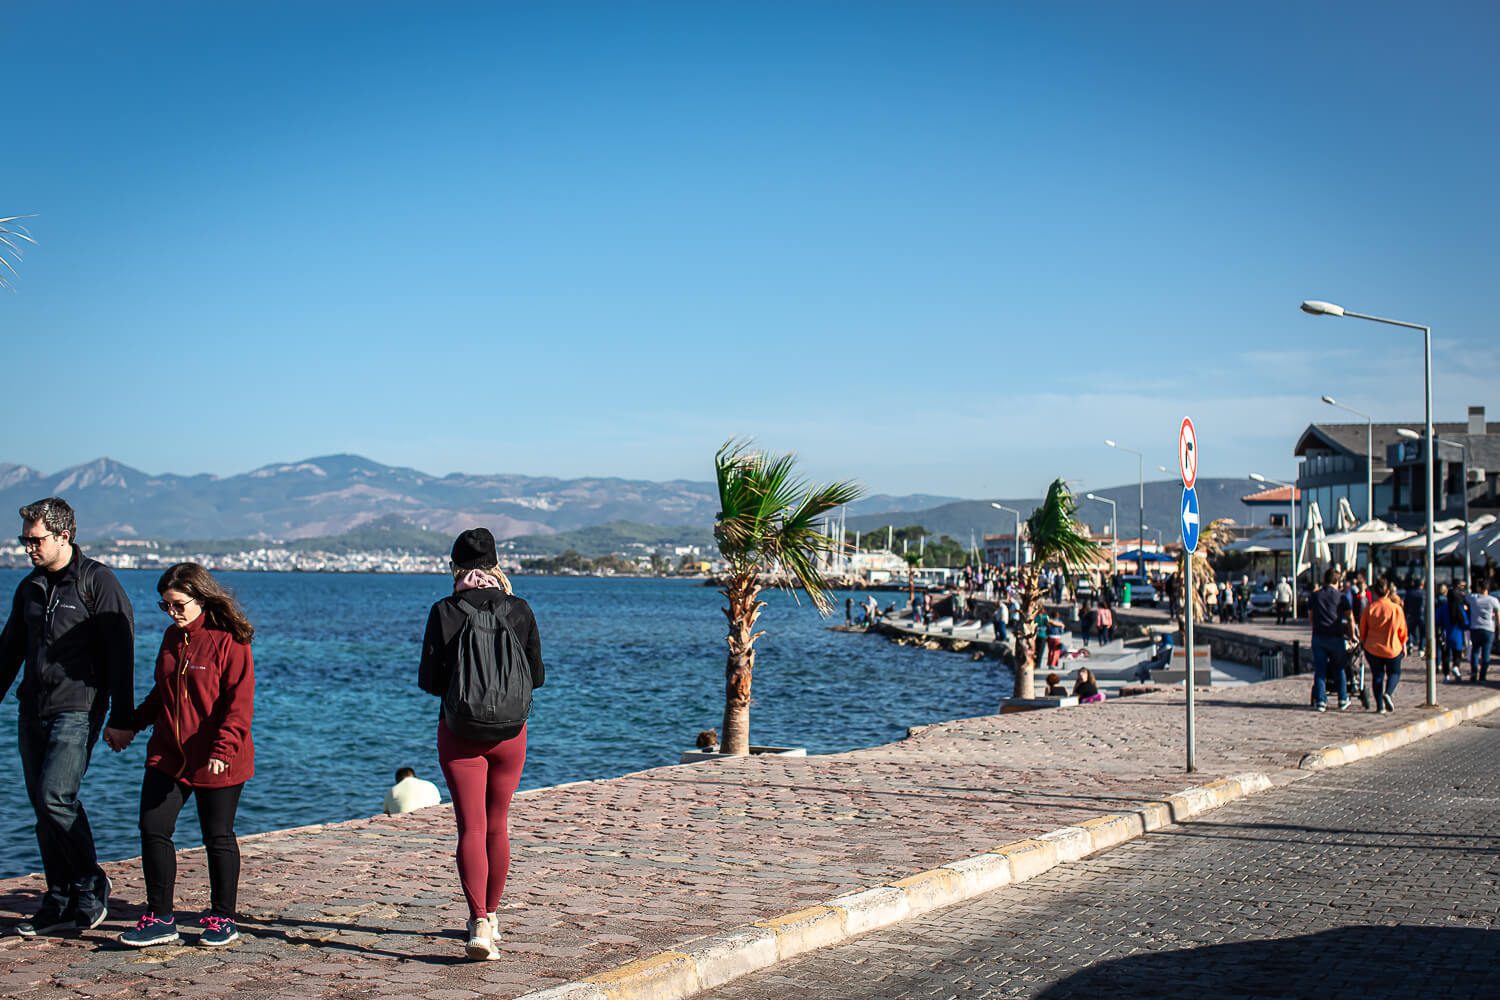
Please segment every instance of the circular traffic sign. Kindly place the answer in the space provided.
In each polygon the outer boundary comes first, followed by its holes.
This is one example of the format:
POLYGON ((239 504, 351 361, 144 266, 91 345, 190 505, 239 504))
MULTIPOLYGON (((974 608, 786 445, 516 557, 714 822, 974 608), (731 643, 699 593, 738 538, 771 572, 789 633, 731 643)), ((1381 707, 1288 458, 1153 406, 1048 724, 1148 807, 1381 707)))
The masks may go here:
POLYGON ((1191 490, 1195 486, 1198 461, 1197 452, 1196 433, 1190 418, 1184 417, 1180 428, 1178 448, 1180 472, 1184 488, 1191 490))

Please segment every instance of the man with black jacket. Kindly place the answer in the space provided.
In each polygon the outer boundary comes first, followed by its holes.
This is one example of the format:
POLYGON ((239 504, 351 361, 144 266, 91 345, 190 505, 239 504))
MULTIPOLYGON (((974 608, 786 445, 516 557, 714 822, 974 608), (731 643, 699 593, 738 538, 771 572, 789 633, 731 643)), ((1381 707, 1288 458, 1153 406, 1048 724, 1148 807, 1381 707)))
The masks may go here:
POLYGON ((37 818, 36 830, 47 887, 38 913, 15 927, 20 936, 34 936, 65 928, 96 928, 107 916, 110 882, 98 864, 90 823, 77 793, 108 713, 107 742, 117 751, 130 742, 133 701, 134 644, 132 608, 119 582, 105 566, 85 557, 75 543, 76 527, 73 509, 60 498, 48 498, 21 508, 22 533, 18 540, 35 568, 18 586, 0 640, 0 698, 6 694, 24 661, 25 671, 17 692, 20 703, 18 745, 27 792, 37 818))

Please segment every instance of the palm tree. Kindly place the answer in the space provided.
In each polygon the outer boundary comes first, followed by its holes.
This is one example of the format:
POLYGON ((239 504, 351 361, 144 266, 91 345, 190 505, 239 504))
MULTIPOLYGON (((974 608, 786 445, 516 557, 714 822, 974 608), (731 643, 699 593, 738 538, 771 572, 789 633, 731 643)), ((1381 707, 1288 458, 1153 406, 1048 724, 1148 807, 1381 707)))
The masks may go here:
POLYGON ((1082 532, 1076 514, 1076 504, 1063 479, 1056 479, 1052 483, 1042 504, 1032 511, 1025 523, 1026 535, 1031 547, 1031 559, 1020 570, 1018 585, 1021 597, 1019 620, 1016 627, 1014 661, 1016 697, 1022 699, 1034 698, 1034 679, 1036 626, 1035 618, 1042 606, 1043 593, 1039 574, 1044 566, 1054 564, 1066 571, 1076 571, 1093 563, 1098 553, 1098 545, 1082 532))
POLYGON ((722 731, 722 752, 744 755, 749 753, 749 709, 755 656, 754 643, 764 633, 753 630, 765 604, 760 599, 763 573, 783 572, 781 584, 789 589, 800 584, 822 616, 832 612, 828 583, 819 567, 820 557, 833 551, 841 542, 825 535, 819 518, 831 510, 859 499, 863 490, 849 481, 814 487, 794 475, 795 455, 769 455, 752 449, 749 441, 729 440, 719 450, 714 458, 720 503, 714 531, 719 550, 729 567, 723 593, 729 604, 723 610, 728 622, 725 704, 722 731))
MULTIPOLYGON (((22 242, 36 245, 26 226, 19 224, 19 221, 33 216, 16 216, 7 218, 0 218, 0 264, 13 275, 18 273, 14 265, 21 261, 23 253, 22 242)), ((4 271, 0 271, 0 289, 11 288, 10 283, 4 271)))

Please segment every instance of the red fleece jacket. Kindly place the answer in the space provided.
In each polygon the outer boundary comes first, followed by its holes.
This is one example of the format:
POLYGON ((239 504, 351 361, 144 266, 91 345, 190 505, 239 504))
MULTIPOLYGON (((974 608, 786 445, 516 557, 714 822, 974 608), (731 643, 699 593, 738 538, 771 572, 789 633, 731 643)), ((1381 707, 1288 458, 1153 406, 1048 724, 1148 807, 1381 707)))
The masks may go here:
POLYGON ((146 765, 195 788, 230 787, 247 781, 254 774, 254 751, 251 733, 254 698, 254 668, 251 647, 234 639, 228 632, 207 625, 203 614, 183 628, 173 624, 166 632, 156 662, 154 687, 135 713, 135 730, 153 727, 146 765), (210 758, 222 759, 230 766, 223 774, 213 775, 208 768, 210 758))

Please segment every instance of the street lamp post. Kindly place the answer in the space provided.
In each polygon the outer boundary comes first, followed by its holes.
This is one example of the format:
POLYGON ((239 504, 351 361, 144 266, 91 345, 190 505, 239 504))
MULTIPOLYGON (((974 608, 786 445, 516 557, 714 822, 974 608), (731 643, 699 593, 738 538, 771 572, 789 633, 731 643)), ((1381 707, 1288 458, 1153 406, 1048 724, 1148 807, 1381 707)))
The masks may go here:
MULTIPOLYGON (((1461 479, 1464 558, 1464 580, 1467 585, 1472 579, 1472 571, 1469 547, 1470 519, 1468 501, 1468 490, 1469 450, 1466 443, 1438 437, 1436 444, 1459 448, 1463 454, 1462 464, 1463 474, 1461 479)), ((1401 437, 1413 440, 1421 440, 1421 436, 1416 432, 1407 428, 1398 428, 1397 432, 1401 437)))
POLYGON ((1106 439, 1104 443, 1109 447, 1134 454, 1138 457, 1138 475, 1139 487, 1138 510, 1138 553, 1141 557, 1138 561, 1138 572, 1143 576, 1145 575, 1144 562, 1144 554, 1141 550, 1144 540, 1144 492, 1143 453, 1120 445, 1113 440, 1106 439))
POLYGON ((1366 518, 1367 522, 1374 520, 1373 483, 1373 420, 1371 416, 1339 402, 1327 395, 1323 395, 1321 399, 1325 403, 1365 419, 1367 423, 1367 442, 1366 457, 1367 471, 1366 518))
POLYGON ((991 507, 1011 513, 1015 516, 1016 524, 1015 535, 1013 545, 1013 568, 1018 574, 1020 563, 1020 544, 1021 512, 1016 509, 992 501, 991 507))
POLYGON ((1297 543, 1297 489, 1294 484, 1285 483, 1267 478, 1257 473, 1250 473, 1249 479, 1261 483, 1289 488, 1291 514, 1290 518, 1291 538, 1291 550, 1290 559, 1292 568, 1291 589, 1292 594, 1291 612, 1294 622, 1298 617, 1297 597, 1298 593, 1298 581, 1300 573, 1299 554, 1299 547, 1297 543))
POLYGON ((1426 611, 1427 707, 1436 707, 1437 702, 1435 613, 1436 609, 1435 558, 1433 535, 1434 501, 1434 433, 1432 413, 1431 330, 1429 326, 1348 311, 1337 304, 1309 299, 1301 304, 1301 310, 1309 314, 1354 318, 1422 331, 1424 340, 1424 371, 1426 514, 1426 536, 1425 557, 1426 591, 1425 595, 1426 611))
POLYGON ((1117 504, 1114 500, 1091 493, 1087 493, 1085 498, 1110 505, 1112 530, 1111 540, 1112 556, 1112 577, 1118 577, 1118 537, 1117 504))

